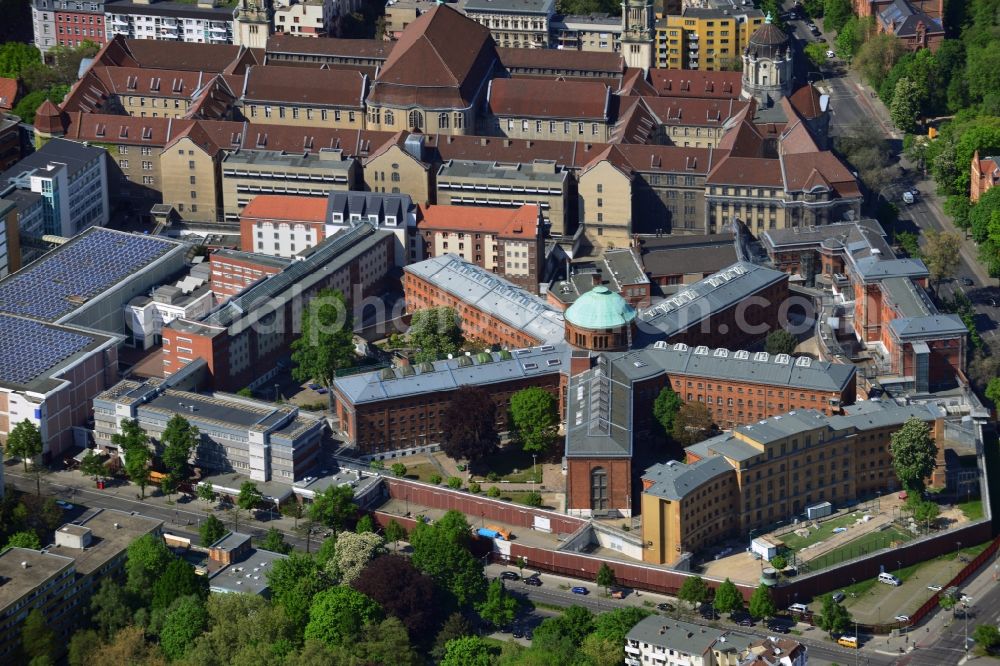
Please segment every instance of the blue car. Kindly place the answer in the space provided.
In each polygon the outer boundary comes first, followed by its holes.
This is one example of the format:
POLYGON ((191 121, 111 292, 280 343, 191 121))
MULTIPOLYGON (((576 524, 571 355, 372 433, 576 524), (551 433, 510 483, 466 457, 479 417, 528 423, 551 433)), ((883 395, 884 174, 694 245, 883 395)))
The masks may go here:
POLYGON ((589 594, 589 590, 586 588, 581 586, 571 587, 571 591, 575 594, 585 595, 589 594))

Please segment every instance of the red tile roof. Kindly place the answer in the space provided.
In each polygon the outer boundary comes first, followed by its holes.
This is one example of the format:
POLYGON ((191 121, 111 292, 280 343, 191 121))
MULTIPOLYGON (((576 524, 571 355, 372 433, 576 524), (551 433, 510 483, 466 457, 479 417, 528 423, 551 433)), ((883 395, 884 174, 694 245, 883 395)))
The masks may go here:
POLYGON ((833 190, 841 197, 854 197, 860 194, 857 182, 850 170, 830 151, 815 152, 787 155, 783 155, 781 160, 785 177, 785 190, 790 191, 808 191, 817 185, 826 186, 833 190))
POLYGON ((12 110, 16 102, 18 87, 18 83, 16 79, 10 78, 0 78, 0 110, 12 110))
POLYGON ((37 108, 34 123, 36 130, 46 133, 59 133, 64 131, 64 124, 66 120, 66 115, 60 111, 59 107, 47 99, 37 108))
POLYGON ((594 121, 607 121, 611 94, 609 88, 602 83, 577 80, 563 80, 513 79, 499 78, 492 81, 488 100, 491 113, 499 117, 560 119, 580 119, 594 121))
POLYGON ((812 84, 808 84, 799 87, 788 99, 791 105, 798 114, 804 119, 811 119, 819 117, 823 112, 821 108, 819 91, 812 84))
POLYGON ((416 105, 434 108, 465 108, 471 105, 497 63, 497 56, 492 38, 488 29, 446 5, 437 5, 408 26, 395 46, 380 71, 369 97, 369 103, 408 106, 416 105))
POLYGON ((282 102, 292 104, 347 107, 361 109, 367 87, 367 78, 355 71, 337 69, 289 67, 268 65, 250 67, 246 75, 244 99, 257 102, 282 102))
POLYGON ((354 39, 320 38, 303 37, 286 33, 276 33, 267 38, 267 54, 291 54, 312 55, 347 58, 385 60, 397 45, 396 43, 372 39, 354 39))
POLYGON ((126 66, 135 66, 147 69, 160 69, 218 73, 222 72, 241 55, 241 47, 227 44, 203 44, 187 42, 134 39, 117 37, 112 41, 117 43, 117 47, 105 47, 95 60, 103 64, 126 66))
POLYGON ((625 70, 624 58, 619 54, 570 50, 514 48, 498 48, 497 51, 504 66, 512 73, 533 73, 569 76, 573 72, 583 73, 590 72, 601 72, 611 75, 620 76, 625 70))
POLYGON ((695 97, 719 99, 739 99, 742 91, 741 72, 662 69, 650 69, 649 74, 650 84, 660 96, 677 97, 695 97))
POLYGON ((508 209, 480 206, 436 205, 419 206, 418 229, 423 230, 457 231, 469 233, 486 233, 495 234, 501 238, 515 238, 534 239, 538 232, 539 207, 534 204, 527 204, 515 209, 508 209))
POLYGON ((720 127, 729 119, 749 105, 748 101, 725 99, 676 98, 661 97, 641 97, 643 101, 663 125, 674 125, 720 127))
POLYGON ((719 161, 708 175, 706 179, 706 184, 726 185, 748 185, 772 187, 783 187, 783 181, 780 160, 773 159, 738 157, 729 157, 719 161))
POLYGON ((622 144, 614 144, 596 156, 584 167, 585 172, 606 159, 625 173, 688 173, 694 175, 706 175, 714 164, 728 155, 728 151, 709 148, 697 148, 674 146, 622 144))
POLYGON ((258 219, 281 220, 321 224, 326 222, 327 197, 321 197, 286 195, 257 195, 251 199, 241 214, 241 219, 258 219))

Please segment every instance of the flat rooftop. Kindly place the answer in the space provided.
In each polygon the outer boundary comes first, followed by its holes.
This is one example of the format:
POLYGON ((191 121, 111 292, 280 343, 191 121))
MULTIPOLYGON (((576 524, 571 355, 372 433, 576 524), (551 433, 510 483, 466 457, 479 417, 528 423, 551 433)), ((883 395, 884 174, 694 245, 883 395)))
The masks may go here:
MULTIPOLYGON (((75 560, 77 573, 85 576, 99 569, 121 553, 134 541, 143 535, 159 530, 163 524, 161 520, 137 514, 110 509, 99 509, 95 512, 86 514, 78 522, 81 527, 90 529, 92 540, 90 546, 82 550, 53 545, 48 547, 48 553, 69 557, 75 560)), ((78 525, 63 525, 59 530, 73 531, 78 525)))
POLYGON ((11 604, 32 592, 35 588, 73 566, 73 559, 59 555, 44 553, 30 549, 15 547, 0 553, 0 609, 5 609, 11 604))
POLYGON ((295 410, 291 407, 275 407, 268 403, 246 399, 238 399, 227 400, 195 393, 169 389, 142 406, 138 410, 155 410, 172 415, 180 413, 199 421, 205 420, 212 421, 225 425, 248 429, 258 426, 264 426, 291 415, 295 410))
POLYGON ((283 151, 265 150, 239 150, 228 154, 223 160, 223 168, 230 166, 250 165, 273 166, 296 168, 349 169, 353 161, 349 159, 341 159, 342 151, 322 149, 318 152, 307 152, 290 154, 283 151))
POLYGON ((563 183, 567 177, 567 173, 561 166, 549 164, 539 165, 529 162, 508 163, 466 160, 451 160, 442 164, 438 172, 438 179, 447 178, 479 178, 491 180, 558 183, 563 183))
POLYGON ((644 269, 654 276, 697 274, 707 275, 723 269, 737 261, 737 255, 732 234, 718 234, 716 235, 645 237, 641 239, 642 254, 641 259, 644 269))
POLYGON ((92 147, 73 141, 62 139, 52 139, 38 150, 26 156, 0 175, 0 185, 5 185, 28 172, 38 169, 45 169, 51 165, 65 165, 70 173, 74 173, 88 163, 101 157, 102 148, 92 147))
POLYGON ((209 261, 222 261, 229 260, 245 262, 274 268, 282 270, 294 262, 294 259, 222 248, 214 251, 209 255, 209 261))
POLYGON ((258 595, 266 594, 269 588, 267 577, 267 572, 271 570, 275 562, 284 559, 288 559, 287 555, 259 549, 254 549, 248 557, 241 561, 221 568, 209 576, 209 587, 212 592, 225 593, 245 593, 258 595))
POLYGON ((173 251, 186 252, 186 245, 156 236, 131 234, 104 228, 91 227, 41 257, 27 266, 0 281, 0 311, 46 322, 58 322, 99 295, 124 282, 134 279, 135 275, 173 251))

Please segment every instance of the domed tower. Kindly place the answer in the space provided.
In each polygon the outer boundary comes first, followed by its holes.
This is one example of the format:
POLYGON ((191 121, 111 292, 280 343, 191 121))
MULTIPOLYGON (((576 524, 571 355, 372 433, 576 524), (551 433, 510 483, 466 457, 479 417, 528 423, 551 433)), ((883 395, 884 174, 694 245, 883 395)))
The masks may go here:
POLYGON ((37 108, 34 122, 36 142, 36 148, 39 148, 52 138, 61 138, 65 135, 68 124, 68 116, 54 103, 47 99, 37 108))
POLYGON ((578 298, 564 313, 565 323, 565 339, 572 345, 579 348, 595 351, 623 351, 629 349, 637 314, 635 309, 621 296, 602 285, 598 285, 578 298))
POLYGON ((793 57, 789 36, 773 24, 771 15, 768 14, 763 25, 751 35, 748 45, 743 54, 742 97, 746 99, 755 98, 760 105, 769 107, 791 92, 793 73, 793 57))

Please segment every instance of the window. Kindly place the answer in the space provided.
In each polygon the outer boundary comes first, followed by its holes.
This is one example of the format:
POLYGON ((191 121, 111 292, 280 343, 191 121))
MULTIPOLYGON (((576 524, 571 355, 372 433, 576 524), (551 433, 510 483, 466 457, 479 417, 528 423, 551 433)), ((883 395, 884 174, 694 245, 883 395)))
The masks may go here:
POLYGON ((607 476, 606 470, 602 467, 596 467, 591 472, 591 509, 594 511, 606 511, 608 508, 608 499, 607 476))
POLYGON ((127 155, 128 153, 128 146, 123 145, 119 145, 118 148, 118 154, 123 155, 127 155))
POLYGON ((387 110, 385 113, 385 123, 390 126, 394 124, 394 115, 392 111, 387 110))
POLYGON ((439 129, 449 129, 449 117, 448 113, 440 113, 438 122, 439 126, 439 129))
POLYGON ((422 129, 423 125, 423 119, 422 114, 419 110, 414 110, 409 113, 408 118, 409 125, 411 129, 418 130, 422 129))
POLYGON ((124 160, 119 160, 119 164, 120 168, 124 168, 122 169, 128 168, 128 160, 126 159, 124 160))

